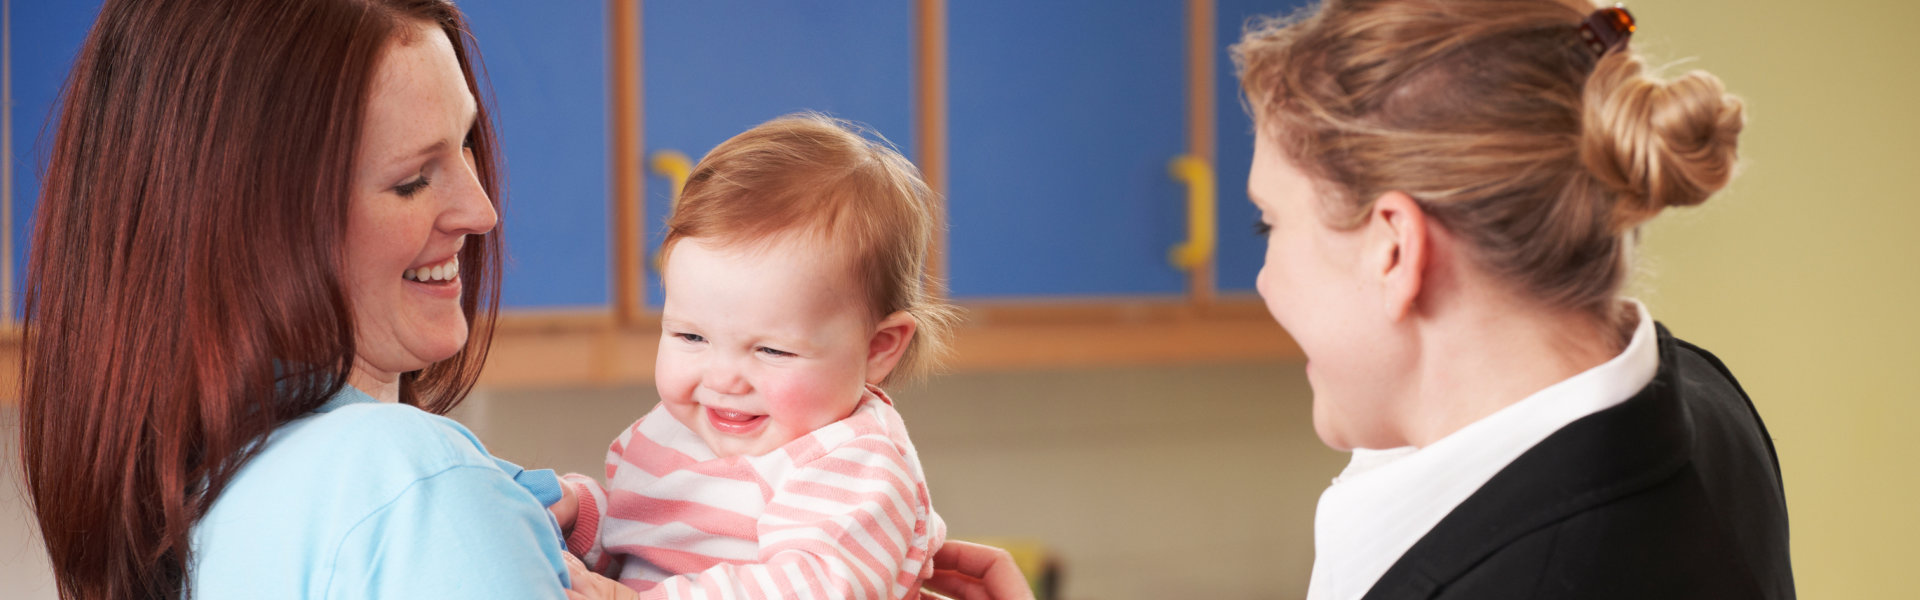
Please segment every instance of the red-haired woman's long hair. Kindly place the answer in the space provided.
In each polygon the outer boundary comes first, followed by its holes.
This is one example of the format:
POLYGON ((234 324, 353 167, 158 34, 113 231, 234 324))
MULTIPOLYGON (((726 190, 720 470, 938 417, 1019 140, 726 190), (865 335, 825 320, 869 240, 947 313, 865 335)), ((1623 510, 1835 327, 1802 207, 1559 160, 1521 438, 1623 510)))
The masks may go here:
MULTIPOLYGON (((22 453, 28 489, 63 598, 178 598, 186 593, 190 530, 270 431, 320 405, 345 384, 354 352, 352 313, 341 273, 352 167, 374 71, 383 52, 415 20, 436 23, 450 35, 467 83, 482 105, 473 143, 480 181, 491 197, 499 198, 490 122, 474 77, 463 19, 445 0, 108 0, 85 42, 66 86, 38 209, 26 287, 22 395, 22 453)), ((435 412, 448 411, 469 391, 485 358, 497 298, 500 243, 497 230, 462 249, 463 306, 474 334, 462 353, 402 379, 401 400, 435 412)))

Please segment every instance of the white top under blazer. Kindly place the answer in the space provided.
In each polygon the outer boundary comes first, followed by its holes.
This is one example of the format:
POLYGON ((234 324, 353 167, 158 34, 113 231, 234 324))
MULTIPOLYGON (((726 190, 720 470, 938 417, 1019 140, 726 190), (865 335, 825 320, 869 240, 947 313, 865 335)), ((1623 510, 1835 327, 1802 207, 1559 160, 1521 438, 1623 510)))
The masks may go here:
POLYGON ((1659 360, 1654 323, 1645 305, 1629 299, 1638 320, 1626 349, 1604 363, 1541 390, 1422 448, 1354 449, 1350 463, 1321 496, 1315 516, 1315 559, 1308 594, 1309 600, 1347 600, 1361 598, 1402 555, 1454 509, 1511 462, 1561 428, 1584 417, 1622 403, 1651 383, 1658 369, 1659 360))

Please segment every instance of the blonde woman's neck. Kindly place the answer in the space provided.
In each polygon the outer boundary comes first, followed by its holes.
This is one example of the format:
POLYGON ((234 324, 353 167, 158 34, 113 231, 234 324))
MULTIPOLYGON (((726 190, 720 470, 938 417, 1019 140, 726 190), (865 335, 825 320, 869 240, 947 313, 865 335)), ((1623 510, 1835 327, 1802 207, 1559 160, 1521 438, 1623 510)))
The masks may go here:
POLYGON ((1417 317, 1418 358, 1398 425, 1408 445, 1424 447, 1548 387, 1608 361, 1624 348, 1626 340, 1621 330, 1591 316, 1572 311, 1547 309, 1530 303, 1501 298, 1482 298, 1454 304, 1447 312, 1417 317))

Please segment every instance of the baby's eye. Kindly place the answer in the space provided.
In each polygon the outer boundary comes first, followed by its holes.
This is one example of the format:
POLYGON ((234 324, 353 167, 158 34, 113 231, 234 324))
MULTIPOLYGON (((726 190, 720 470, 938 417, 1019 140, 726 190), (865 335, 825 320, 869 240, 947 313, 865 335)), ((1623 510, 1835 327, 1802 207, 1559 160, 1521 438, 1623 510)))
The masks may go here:
POLYGON ((1272 226, 1263 221, 1257 221, 1254 225, 1254 230, 1257 236, 1264 237, 1268 236, 1272 230, 1272 226))
POLYGON ((757 349, 763 353, 775 357, 791 357, 796 355, 792 353, 768 347, 761 347, 757 349))
POLYGON ((701 335, 689 333, 675 333, 673 336, 690 343, 698 343, 706 341, 701 335))

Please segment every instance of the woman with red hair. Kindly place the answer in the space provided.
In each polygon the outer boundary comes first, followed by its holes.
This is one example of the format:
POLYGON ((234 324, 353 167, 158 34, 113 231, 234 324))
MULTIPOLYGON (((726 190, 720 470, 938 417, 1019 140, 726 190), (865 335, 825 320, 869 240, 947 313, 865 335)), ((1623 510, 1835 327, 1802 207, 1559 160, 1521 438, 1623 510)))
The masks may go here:
POLYGON ((27 486, 63 598, 384 597, 558 598, 570 594, 567 557, 545 506, 559 498, 556 478, 492 458, 466 428, 441 416, 471 389, 486 353, 499 278, 498 181, 493 133, 475 81, 461 14, 446 0, 194 0, 182 2, 111 0, 102 8, 67 83, 39 206, 27 283, 22 434, 27 486))

